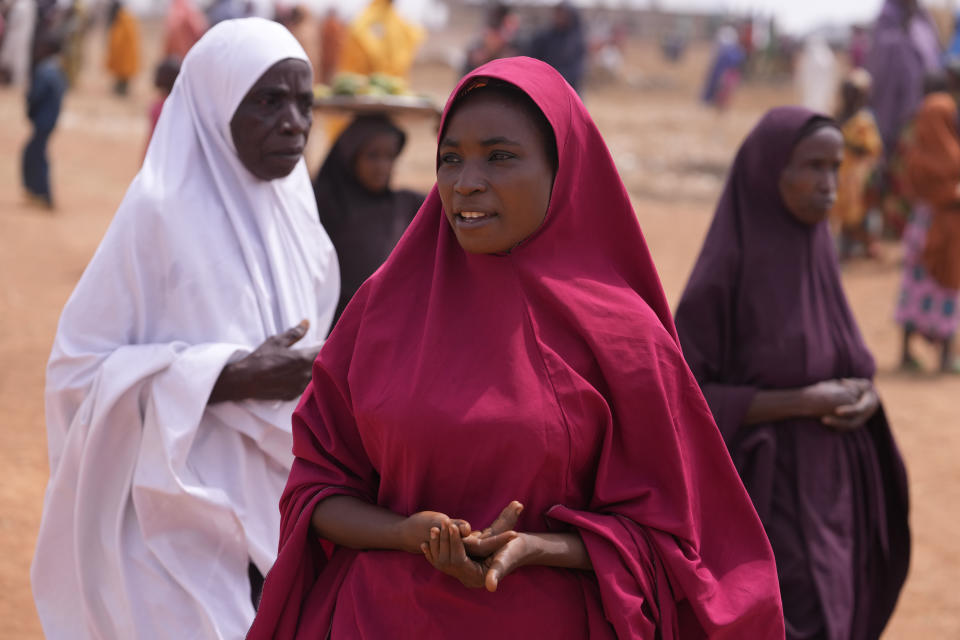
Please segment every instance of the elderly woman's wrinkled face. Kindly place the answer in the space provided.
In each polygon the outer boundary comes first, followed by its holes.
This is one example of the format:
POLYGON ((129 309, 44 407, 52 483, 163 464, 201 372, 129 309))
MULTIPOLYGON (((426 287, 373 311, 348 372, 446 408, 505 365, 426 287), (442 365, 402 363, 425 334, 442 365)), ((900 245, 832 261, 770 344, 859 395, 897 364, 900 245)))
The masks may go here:
POLYGON ((290 174, 302 156, 312 123, 312 73, 308 63, 298 59, 285 59, 271 66, 251 88, 239 105, 230 123, 232 137, 241 163, 255 176, 262 180, 273 180, 290 174))
POLYGON ((839 130, 831 126, 826 126, 816 130, 799 141, 794 148, 789 163, 782 173, 779 180, 779 190, 787 208, 797 219, 806 224, 813 225, 824 220, 835 202, 837 193, 837 173, 842 159, 843 137, 839 130))
POLYGON ((447 219, 463 249, 472 253, 497 253, 509 251, 533 233, 543 222, 549 205, 555 171, 547 150, 548 143, 533 116, 521 107, 496 94, 479 95, 470 98, 451 115, 438 150, 437 186, 447 219))

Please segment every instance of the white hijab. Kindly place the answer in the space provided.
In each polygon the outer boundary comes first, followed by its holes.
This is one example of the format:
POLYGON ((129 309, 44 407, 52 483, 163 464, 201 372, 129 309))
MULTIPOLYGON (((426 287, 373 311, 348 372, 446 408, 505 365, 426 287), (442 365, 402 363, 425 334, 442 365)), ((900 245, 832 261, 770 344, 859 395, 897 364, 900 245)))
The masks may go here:
POLYGON ((161 115, 141 171, 133 181, 105 237, 63 311, 48 368, 46 402, 51 475, 32 573, 34 595, 47 638, 242 638, 253 617, 246 566, 251 558, 264 574, 275 559, 279 528, 278 502, 292 461, 290 419, 295 402, 250 402, 206 404, 223 366, 305 318, 312 324, 298 347, 318 347, 329 327, 339 294, 339 274, 334 250, 319 221, 307 170, 302 160, 288 177, 270 181, 257 180, 239 161, 228 124, 245 94, 270 66, 287 58, 309 60, 296 40, 283 26, 257 17, 218 23, 191 49, 161 115))

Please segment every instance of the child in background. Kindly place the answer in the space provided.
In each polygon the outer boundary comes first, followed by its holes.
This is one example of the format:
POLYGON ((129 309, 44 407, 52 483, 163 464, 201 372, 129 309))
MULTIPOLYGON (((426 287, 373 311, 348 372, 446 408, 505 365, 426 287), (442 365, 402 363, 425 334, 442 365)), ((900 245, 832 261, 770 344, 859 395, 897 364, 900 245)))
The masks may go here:
POLYGON ((171 92, 180 70, 181 60, 176 56, 167 56, 156 66, 154 78, 154 85, 158 93, 149 110, 150 128, 145 149, 145 153, 152 137, 163 108, 166 99, 171 92))
POLYGON ((31 83, 27 96, 27 114, 33 125, 33 134, 24 149, 22 157, 22 173, 28 201, 48 209, 54 209, 49 180, 49 166, 47 156, 47 145, 58 119, 67 83, 59 58, 62 42, 57 36, 48 33, 39 37, 34 52, 36 63, 33 69, 31 83))
POLYGON ((844 139, 843 159, 838 175, 837 200, 830 213, 831 226, 837 239, 839 258, 844 261, 862 250, 868 256, 876 257, 875 234, 871 232, 865 199, 866 185, 883 151, 882 140, 874 117, 868 106, 872 82, 869 72, 860 68, 852 70, 841 86, 841 102, 837 116, 844 139))

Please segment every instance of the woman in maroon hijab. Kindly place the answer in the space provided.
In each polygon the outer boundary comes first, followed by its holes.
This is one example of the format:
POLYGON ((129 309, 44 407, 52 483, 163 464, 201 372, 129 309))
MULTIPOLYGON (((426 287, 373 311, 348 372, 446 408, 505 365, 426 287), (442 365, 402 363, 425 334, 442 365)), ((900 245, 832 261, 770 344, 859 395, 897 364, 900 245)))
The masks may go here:
POLYGON ((279 559, 269 574, 250 638, 422 638, 443 635, 461 638, 641 639, 664 638, 784 638, 773 555, 694 379, 683 360, 664 295, 624 187, 599 132, 571 87, 548 65, 524 57, 489 62, 465 78, 448 101, 441 127, 436 185, 385 265, 359 288, 315 363, 312 383, 294 416, 294 467, 280 507, 283 515, 279 559))
POLYGON ((840 281, 838 264, 825 220, 836 194, 836 173, 842 152, 842 137, 834 121, 797 107, 771 109, 741 146, 700 256, 679 305, 676 320, 684 354, 702 388, 771 541, 777 561, 788 639, 866 640, 878 638, 891 613, 906 574, 910 549, 905 471, 871 380, 876 369, 848 306, 840 281))

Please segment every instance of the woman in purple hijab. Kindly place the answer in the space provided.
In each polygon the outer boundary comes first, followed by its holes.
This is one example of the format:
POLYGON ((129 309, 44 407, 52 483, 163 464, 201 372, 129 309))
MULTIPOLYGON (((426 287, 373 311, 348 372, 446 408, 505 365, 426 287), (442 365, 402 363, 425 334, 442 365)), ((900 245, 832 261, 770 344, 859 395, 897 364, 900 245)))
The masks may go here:
POLYGON ((941 49, 935 25, 927 12, 914 0, 886 0, 874 28, 872 48, 868 58, 867 67, 875 79, 872 96, 872 105, 887 153, 895 151, 901 132, 923 100, 924 77, 941 69, 941 49))
POLYGON ((906 575, 910 549, 905 471, 873 384, 875 366, 849 308, 840 281, 838 263, 825 220, 836 194, 836 172, 842 152, 842 137, 834 121, 797 107, 773 108, 752 131, 740 149, 700 255, 681 300, 675 318, 685 356, 700 385, 770 539, 777 561, 788 639, 865 640, 878 638, 892 611, 906 575))

